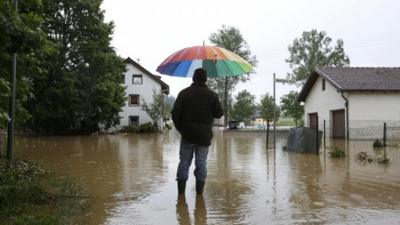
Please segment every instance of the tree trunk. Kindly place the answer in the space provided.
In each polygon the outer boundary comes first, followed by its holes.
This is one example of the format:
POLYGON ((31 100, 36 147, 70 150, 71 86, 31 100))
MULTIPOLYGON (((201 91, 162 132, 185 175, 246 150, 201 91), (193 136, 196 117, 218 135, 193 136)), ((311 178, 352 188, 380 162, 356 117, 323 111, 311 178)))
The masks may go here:
POLYGON ((3 151, 3 139, 2 134, 3 136, 2 132, 2 128, 0 128, 0 159, 2 157, 3 151))

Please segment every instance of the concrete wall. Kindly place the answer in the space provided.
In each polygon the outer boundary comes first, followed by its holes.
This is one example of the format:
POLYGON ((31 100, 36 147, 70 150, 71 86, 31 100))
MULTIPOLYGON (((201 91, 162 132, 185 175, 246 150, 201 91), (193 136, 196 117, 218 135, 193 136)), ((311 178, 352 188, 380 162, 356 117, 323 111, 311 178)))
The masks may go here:
POLYGON ((388 126, 400 126, 400 93, 387 92, 385 93, 379 92, 363 93, 357 92, 355 93, 349 93, 349 116, 350 138, 355 139, 371 139, 382 138, 383 134, 383 123, 386 122, 388 126))
MULTIPOLYGON (((129 126, 129 116, 139 116, 139 123, 141 124, 149 122, 152 122, 151 118, 147 114, 147 113, 142 110, 140 106, 129 106, 129 94, 136 94, 140 95, 140 103, 142 104, 144 99, 148 105, 153 102, 153 89, 158 93, 162 92, 161 91, 161 85, 151 78, 139 70, 131 64, 126 64, 125 80, 126 92, 127 99, 123 108, 119 115, 122 117, 120 121, 120 126, 129 126), (142 75, 143 79, 142 84, 132 84, 132 74, 138 74, 142 75)), ((162 124, 161 120, 157 123, 160 125, 162 124)))
POLYGON ((309 127, 310 123, 308 115, 310 113, 318 113, 319 124, 319 129, 323 131, 323 122, 325 119, 326 127, 326 136, 331 138, 331 123, 332 115, 331 111, 336 110, 345 109, 345 101, 342 97, 340 92, 337 92, 336 88, 325 79, 325 90, 322 90, 322 79, 323 78, 319 77, 313 86, 306 99, 306 101, 304 104, 304 108, 305 112, 304 117, 304 122, 306 127, 309 127))
POLYGON ((361 121, 400 121, 400 93, 389 93, 376 92, 374 93, 349 93, 349 116, 352 121, 358 120, 361 121))

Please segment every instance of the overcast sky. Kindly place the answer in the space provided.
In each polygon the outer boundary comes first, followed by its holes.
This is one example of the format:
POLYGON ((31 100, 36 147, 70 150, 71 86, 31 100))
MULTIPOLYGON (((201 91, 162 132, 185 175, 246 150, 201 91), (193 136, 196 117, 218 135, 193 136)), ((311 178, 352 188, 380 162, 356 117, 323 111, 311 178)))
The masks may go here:
MULTIPOLYGON (((204 40, 209 45, 208 39, 211 33, 215 33, 222 25, 233 26, 239 29, 247 42, 253 54, 257 56, 259 62, 256 71, 248 82, 238 85, 234 93, 246 89, 256 96, 258 101, 266 92, 272 94, 273 87, 272 74, 276 73, 277 78, 285 78, 290 69, 285 60, 289 55, 287 48, 304 31, 308 31, 312 29, 323 30, 335 41, 339 38, 343 40, 345 52, 350 57, 350 66, 363 66, 396 67, 400 66, 400 1, 394 0, 256 0, 239 1, 233 0, 205 0, 201 1, 181 0, 145 0, 139 1, 117 0, 104 0, 102 7, 106 12, 106 21, 114 21, 115 27, 112 44, 121 57, 130 57, 135 60, 140 59, 139 63, 151 72, 157 75, 156 68, 164 59, 174 52, 183 48, 202 44, 204 40)), ((176 78, 163 75, 162 79, 170 86, 170 94, 176 96, 180 91, 191 83, 191 78, 176 78)), ((297 88, 277 83, 277 98, 297 88)))

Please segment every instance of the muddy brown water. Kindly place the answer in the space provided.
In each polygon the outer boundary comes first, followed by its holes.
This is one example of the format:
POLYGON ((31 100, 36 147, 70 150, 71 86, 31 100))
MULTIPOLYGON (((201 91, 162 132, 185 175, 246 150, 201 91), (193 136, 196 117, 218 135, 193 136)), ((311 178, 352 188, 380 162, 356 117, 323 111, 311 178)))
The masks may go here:
POLYGON ((276 151, 266 150, 264 133, 224 133, 216 131, 210 150, 208 159, 208 177, 203 197, 196 196, 192 165, 185 197, 177 197, 175 176, 178 162, 179 136, 174 130, 162 134, 58 137, 17 137, 17 158, 32 160, 40 163, 61 177, 67 176, 77 181, 89 194, 94 201, 87 218, 87 224, 93 225, 130 224, 140 225, 157 224, 185 225, 192 224, 400 224, 400 148, 388 148, 388 155, 392 160, 385 166, 375 162, 370 163, 357 161, 356 154, 360 151, 365 151, 372 156, 382 156, 382 150, 373 150, 371 141, 334 142, 337 146, 345 148, 348 153, 345 159, 332 158, 326 153, 330 150, 322 148, 320 155, 291 153, 283 150, 287 138, 283 133, 277 136, 276 151))

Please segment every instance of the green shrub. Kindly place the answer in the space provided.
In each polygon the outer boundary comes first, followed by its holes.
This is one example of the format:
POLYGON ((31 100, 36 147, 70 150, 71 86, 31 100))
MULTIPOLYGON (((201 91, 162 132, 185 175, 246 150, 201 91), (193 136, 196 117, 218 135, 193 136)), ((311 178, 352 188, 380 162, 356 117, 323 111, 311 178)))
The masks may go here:
POLYGON ((365 161, 372 162, 373 160, 374 159, 370 156, 369 156, 367 152, 359 152, 356 156, 357 160, 361 161, 365 161))
POLYGON ((339 148, 335 146, 332 152, 331 150, 329 153, 331 157, 340 158, 345 157, 345 152, 344 150, 339 148))
POLYGON ((382 157, 377 159, 378 163, 383 164, 388 164, 389 163, 389 159, 385 157, 382 157))
POLYGON ((71 224, 77 224, 73 222, 78 219, 79 215, 83 216, 89 205, 87 197, 82 197, 82 192, 76 185, 69 181, 65 180, 56 180, 50 176, 50 173, 46 171, 38 165, 27 161, 17 161, 9 162, 4 160, 0 160, 0 218, 1 224, 17 225, 48 225, 71 224))
POLYGON ((157 127, 154 124, 150 122, 142 124, 139 127, 139 131, 137 132, 142 133, 154 133, 159 131, 157 127))
POLYGON ((382 141, 381 143, 379 139, 375 139, 375 141, 373 143, 373 147, 384 147, 382 141))
POLYGON ((170 124, 166 123, 165 124, 165 129, 169 130, 173 128, 172 127, 170 124))
POLYGON ((120 130, 120 133, 137 133, 139 131, 139 127, 136 125, 130 125, 128 126, 121 127, 123 128, 120 130))

